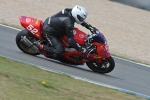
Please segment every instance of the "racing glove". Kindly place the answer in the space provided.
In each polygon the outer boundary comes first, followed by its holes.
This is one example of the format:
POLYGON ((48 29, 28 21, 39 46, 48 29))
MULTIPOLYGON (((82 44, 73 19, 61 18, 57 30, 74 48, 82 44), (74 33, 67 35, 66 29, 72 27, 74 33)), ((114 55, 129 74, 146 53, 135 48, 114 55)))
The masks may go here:
POLYGON ((87 50, 86 47, 82 46, 79 48, 79 52, 83 53, 84 54, 85 54, 87 50))
POLYGON ((99 30, 94 27, 91 27, 93 26, 86 22, 83 22, 81 25, 85 27, 91 31, 93 33, 97 31, 95 30, 99 30))
POLYGON ((94 27, 89 27, 89 30, 93 33, 97 33, 95 32, 99 30, 98 29, 94 27))

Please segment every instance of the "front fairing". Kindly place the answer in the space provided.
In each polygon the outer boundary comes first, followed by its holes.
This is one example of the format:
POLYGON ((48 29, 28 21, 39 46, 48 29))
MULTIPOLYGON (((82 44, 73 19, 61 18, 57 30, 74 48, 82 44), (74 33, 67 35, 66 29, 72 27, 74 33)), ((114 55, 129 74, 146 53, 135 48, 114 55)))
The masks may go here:
POLYGON ((102 33, 98 33, 93 39, 92 44, 96 46, 98 48, 96 49, 98 56, 99 54, 102 58, 106 58, 110 56, 109 49, 107 42, 103 34, 102 33))

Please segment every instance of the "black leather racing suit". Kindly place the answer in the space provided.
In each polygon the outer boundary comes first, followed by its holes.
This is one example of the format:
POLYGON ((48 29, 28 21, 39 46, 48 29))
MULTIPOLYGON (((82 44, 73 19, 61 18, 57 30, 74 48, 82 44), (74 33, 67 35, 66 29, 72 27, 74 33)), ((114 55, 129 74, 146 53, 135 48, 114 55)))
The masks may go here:
MULTIPOLYGON (((47 18, 44 23, 43 30, 43 35, 44 39, 48 40, 47 39, 47 38, 51 41, 51 45, 53 46, 45 45, 44 44, 43 50, 46 51, 46 52, 54 57, 61 57, 64 51, 65 51, 63 46, 62 45, 59 40, 59 38, 65 34, 67 35, 68 39, 68 41, 69 45, 77 50, 79 50, 81 46, 74 40, 73 31, 75 21, 72 16, 71 13, 71 11, 72 9, 67 8, 63 10, 52 16, 47 18)), ((89 27, 92 26, 86 23, 83 23, 82 26, 84 26, 89 29, 89 27)))

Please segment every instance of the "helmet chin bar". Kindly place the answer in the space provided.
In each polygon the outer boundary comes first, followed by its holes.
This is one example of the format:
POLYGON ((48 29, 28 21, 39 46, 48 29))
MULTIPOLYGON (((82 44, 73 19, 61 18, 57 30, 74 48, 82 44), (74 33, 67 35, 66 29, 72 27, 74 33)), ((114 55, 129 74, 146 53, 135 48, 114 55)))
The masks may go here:
POLYGON ((83 22, 84 18, 83 18, 79 15, 77 15, 78 20, 81 22, 83 22))

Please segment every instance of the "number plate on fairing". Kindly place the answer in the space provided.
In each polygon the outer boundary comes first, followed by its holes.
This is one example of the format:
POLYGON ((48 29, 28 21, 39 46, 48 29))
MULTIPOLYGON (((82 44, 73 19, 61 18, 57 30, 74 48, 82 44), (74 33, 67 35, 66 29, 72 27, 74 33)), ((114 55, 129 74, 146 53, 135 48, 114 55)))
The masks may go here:
POLYGON ((26 16, 20 16, 20 21, 21 25, 29 31, 36 37, 41 40, 42 40, 41 32, 43 24, 42 20, 38 20, 38 19, 26 16))

